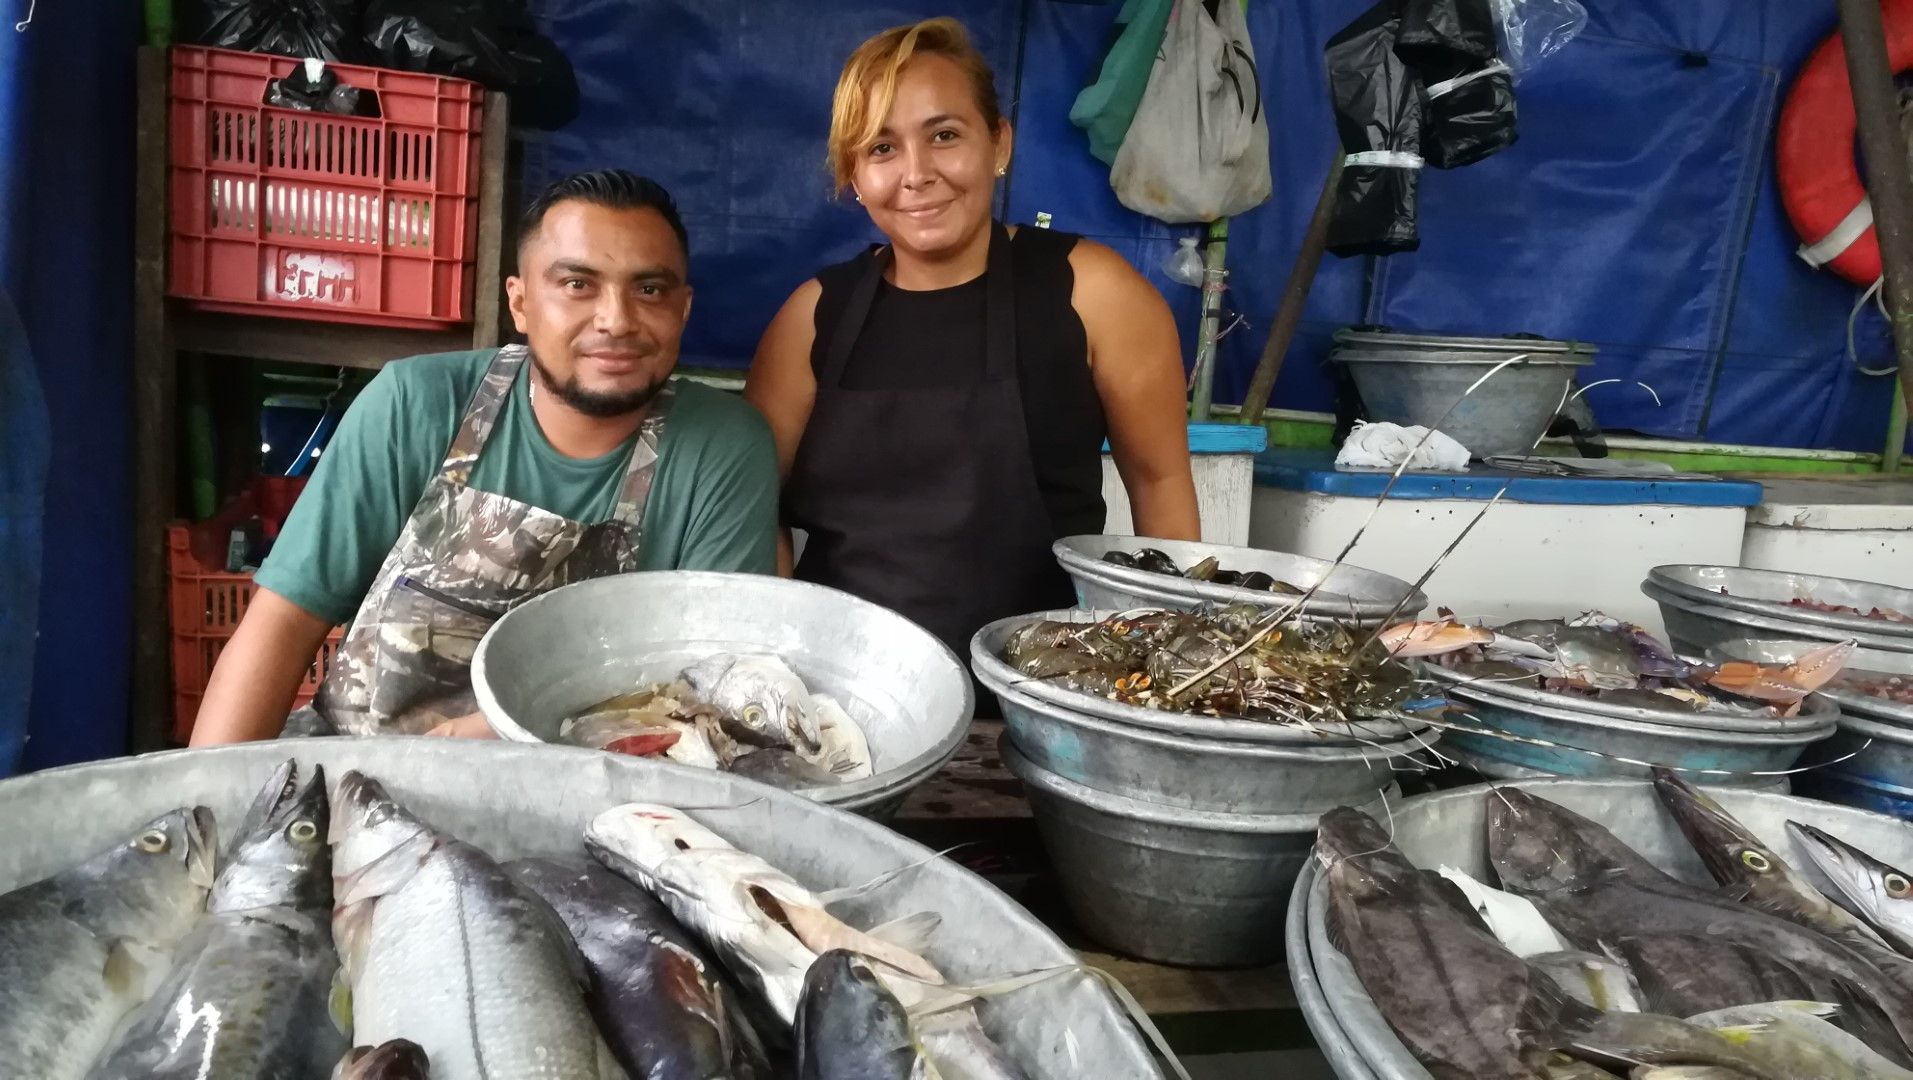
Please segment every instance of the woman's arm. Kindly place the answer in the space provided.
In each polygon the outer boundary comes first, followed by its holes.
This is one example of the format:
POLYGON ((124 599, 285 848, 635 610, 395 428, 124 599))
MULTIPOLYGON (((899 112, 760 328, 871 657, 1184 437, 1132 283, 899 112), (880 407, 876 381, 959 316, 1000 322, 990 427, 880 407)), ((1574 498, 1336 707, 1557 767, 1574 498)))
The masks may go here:
MULTIPOLYGON (((767 419, 776 446, 780 481, 787 479, 813 406, 816 387, 810 356, 814 338, 814 317, 821 286, 814 278, 799 287, 779 310, 762 337, 747 377, 744 396, 767 419)), ((794 558, 789 527, 778 529, 778 572, 785 577, 793 572, 794 558)))
POLYGON ((1086 329, 1093 377, 1108 423, 1111 452, 1130 499, 1135 534, 1166 539, 1200 540, 1200 523, 1188 449, 1186 392, 1178 336, 1171 311, 1159 292, 1120 255, 1103 245, 1086 239, 1078 241, 1069 258, 1076 277, 1071 300, 1086 329))

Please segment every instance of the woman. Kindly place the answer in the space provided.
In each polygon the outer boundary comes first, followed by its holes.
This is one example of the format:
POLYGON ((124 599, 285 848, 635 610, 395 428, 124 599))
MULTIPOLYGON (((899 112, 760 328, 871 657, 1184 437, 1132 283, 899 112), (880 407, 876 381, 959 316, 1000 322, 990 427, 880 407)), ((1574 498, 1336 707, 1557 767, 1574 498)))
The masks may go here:
MULTIPOLYGON (((819 274, 791 296, 764 334, 744 394, 770 421, 785 476, 785 524, 807 533, 794 575, 852 592, 913 618, 965 658, 974 631, 995 618, 1074 603, 1073 591, 1049 550, 1055 538, 1104 529, 1100 451, 1106 436, 1130 498, 1137 534, 1195 540, 1200 528, 1187 448, 1183 374, 1176 328, 1162 296, 1122 258, 1103 245, 1041 228, 1006 229, 991 218, 994 186, 1011 159, 1011 127, 1001 114, 991 71, 958 22, 944 17, 885 31, 861 45, 846 62, 835 93, 828 155, 839 193, 848 188, 890 242, 819 274)), ((781 567, 790 570, 787 531, 781 567)))

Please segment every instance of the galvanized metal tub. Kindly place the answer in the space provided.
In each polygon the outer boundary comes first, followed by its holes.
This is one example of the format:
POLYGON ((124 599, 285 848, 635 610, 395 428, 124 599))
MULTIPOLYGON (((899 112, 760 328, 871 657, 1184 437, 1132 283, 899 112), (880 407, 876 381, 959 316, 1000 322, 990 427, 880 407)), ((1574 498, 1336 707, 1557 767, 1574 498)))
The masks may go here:
MULTIPOLYGON (((1913 732, 1913 706, 1871 695, 1840 685, 1837 681, 1817 691, 1819 695, 1835 703, 1842 713, 1843 720, 1858 717, 1892 725, 1903 725, 1913 732)), ((1802 653, 1817 647, 1816 643, 1777 639, 1742 638, 1723 641, 1708 648, 1704 654, 1708 660, 1745 660, 1768 664, 1792 663, 1802 653)), ((1849 667, 1842 674, 1875 674, 1849 667)))
POLYGON ((1913 590, 1858 580, 1736 566, 1673 564, 1651 568, 1647 580, 1663 590, 1703 604, 1734 609, 1783 621, 1819 626, 1851 636, 1913 637, 1913 624, 1836 612, 1825 612, 1788 603, 1793 599, 1806 599, 1853 607, 1863 611, 1878 607, 1913 615, 1913 590))
MULTIPOLYGON (((1293 921, 1285 938, 1291 970, 1306 962, 1316 981, 1306 989, 1314 1004, 1303 1009, 1305 1017, 1326 1007, 1360 1068, 1346 1070, 1332 1056, 1338 1075, 1348 1080, 1430 1080, 1430 1075, 1388 1027, 1344 956, 1327 942, 1325 882, 1313 859, 1297 881, 1294 905, 1306 907, 1301 938, 1293 921)), ((1597 820, 1655 864, 1694 884, 1711 886, 1713 882, 1647 782, 1623 779, 1526 781, 1515 785, 1597 820)), ((1789 819, 1816 825, 1900 866, 1913 860, 1913 833, 1905 823, 1883 815, 1794 796, 1719 787, 1712 792, 1725 809, 1798 867, 1809 861, 1795 847, 1784 826, 1789 819)), ((1495 879, 1486 857, 1486 784, 1409 799, 1395 805, 1391 825, 1396 846, 1419 867, 1453 866, 1491 884, 1495 879)))
MULTIPOLYGON (((860 926, 933 909, 943 916, 926 954, 957 983, 980 983, 1008 973, 1076 962, 1075 954, 1023 909, 977 876, 872 822, 735 776, 569 748, 461 740, 393 737, 261 743, 210 750, 179 751, 48 771, 0 784, 0 891, 39 879, 125 838, 138 824, 182 804, 207 804, 226 827, 234 825, 275 766, 290 757, 336 776, 360 768, 433 823, 501 858, 580 852, 584 824, 604 809, 630 800, 680 804, 715 831, 820 890, 865 882, 889 870, 922 863, 889 885, 834 909, 860 926)), ((985 1027, 1024 1068, 1045 1080, 1092 1076, 1160 1080, 1160 1071, 1114 999, 1092 978, 1074 975, 1026 988, 980 1006, 985 1027)))
POLYGON ((1056 558, 1075 583, 1081 608, 1118 611, 1144 607, 1192 610, 1238 604, 1285 610, 1299 597, 1198 581, 1104 562, 1102 557, 1112 551, 1133 552, 1150 546, 1162 551, 1184 569, 1212 555, 1226 568, 1243 572, 1261 571, 1306 591, 1321 581, 1322 587, 1300 610, 1301 617, 1336 621, 1353 626, 1374 627, 1392 615, 1411 620, 1427 606, 1427 597, 1409 583, 1388 575, 1343 563, 1268 550, 1128 536, 1086 535, 1061 538, 1052 545, 1056 558))
POLYGON ((1851 640, 1858 644, 1849 665, 1864 670, 1913 675, 1913 639, 1873 634, 1851 634, 1817 624, 1779 619, 1699 601, 1670 592, 1648 579, 1641 584, 1641 592, 1658 603, 1669 640, 1678 651, 1699 654, 1721 643, 1741 639, 1788 639, 1828 644, 1851 640))
POLYGON ((1559 693, 1510 681, 1482 678, 1434 664, 1422 664, 1422 672, 1430 679, 1440 684, 1453 696, 1515 708, 1566 709, 1585 717, 1590 724, 1609 720, 1693 729, 1706 732, 1797 733, 1816 731, 1837 720, 1838 709, 1826 699, 1810 697, 1796 717, 1771 717, 1710 712, 1692 712, 1620 704, 1559 693))
MULTIPOLYGON (((1443 749, 1449 757, 1486 777, 1498 780, 1526 780, 1562 778, 1558 774, 1482 756, 1450 746, 1443 749)), ((1725 778, 1716 776, 1690 776, 1695 782, 1711 785, 1722 784, 1750 790, 1763 790, 1787 793, 1794 790, 1792 773, 1779 775, 1725 778)))
POLYGON ((1519 701, 1483 692, 1467 684, 1448 687, 1450 698, 1467 717, 1491 730, 1544 741, 1555 745, 1541 746, 1485 734, 1447 729, 1443 745, 1471 756, 1478 768, 1484 760, 1516 765, 1550 775, 1580 777, 1647 776, 1649 762, 1687 771, 1700 782, 1748 785, 1770 782, 1757 774, 1788 769, 1812 743, 1830 736, 1837 730, 1838 710, 1829 700, 1809 698, 1803 710, 1812 722, 1801 730, 1721 731, 1659 722, 1597 715, 1575 707, 1569 699, 1548 695, 1570 704, 1519 701))
POLYGON ((1180 809, 1099 792, 1034 766, 1007 736, 1000 746, 1006 764, 1023 782, 1066 903, 1089 936, 1118 952, 1166 964, 1201 967, 1255 966, 1279 957, 1280 944, 1272 930, 1283 917, 1291 886, 1311 848, 1317 814, 1260 815, 1226 814, 1180 809))
POLYGON ((1007 687, 992 685, 1016 747, 1034 766, 1092 789, 1130 799, 1188 809, 1246 814, 1316 813, 1345 803, 1364 801, 1391 782, 1394 760, 1428 749, 1436 739, 1432 734, 1372 745, 1290 746, 1198 739, 1161 733, 1057 709, 1007 687))
POLYGON ((1033 613, 1001 620, 983 627, 971 641, 972 668, 986 688, 1008 687, 1061 715, 1082 715, 1179 737, 1284 746, 1357 745, 1395 742, 1428 728, 1425 722, 1404 714, 1378 714, 1353 725, 1315 724, 1312 730, 1298 726, 1235 718, 1201 717, 1128 705, 1022 675, 1000 658, 1011 634, 1022 625, 1039 620, 1073 623, 1094 623, 1116 613, 1070 609, 1033 613))
POLYGON ((1838 734, 1811 749, 1806 762, 1820 766, 1800 775, 1797 789, 1818 799, 1913 819, 1913 729, 1857 715, 1844 716, 1838 734))
POLYGON ((1531 338, 1482 338, 1396 333, 1379 329, 1345 329, 1336 333, 1330 361, 1346 365, 1355 382, 1368 419, 1437 428, 1463 444, 1474 457, 1531 453, 1561 405, 1576 371, 1592 362, 1595 349, 1587 344, 1531 338), (1469 395, 1468 388, 1497 365, 1519 355, 1527 358, 1502 370, 1469 395))
POLYGON ((782 657, 812 691, 832 694, 864 731, 872 752, 875 776, 802 793, 818 801, 879 817, 892 813, 911 789, 941 768, 957 751, 973 718, 974 690, 960 660, 928 632, 896 613, 832 588, 770 576, 674 571, 628 574, 579 582, 545 594, 507 613, 489 631, 474 654, 473 681, 481 708, 493 730, 503 739, 527 743, 555 739, 560 723, 588 706, 647 684, 675 678, 687 664, 717 652, 769 653, 782 657))

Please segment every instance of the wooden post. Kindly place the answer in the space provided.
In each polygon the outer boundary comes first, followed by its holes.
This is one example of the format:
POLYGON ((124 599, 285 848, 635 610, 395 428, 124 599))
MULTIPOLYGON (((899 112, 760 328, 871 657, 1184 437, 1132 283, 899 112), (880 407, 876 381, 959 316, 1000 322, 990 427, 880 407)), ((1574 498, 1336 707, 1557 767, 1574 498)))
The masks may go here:
POLYGON ((1244 399, 1239 416, 1244 424, 1260 424, 1287 351, 1297 330, 1304 306, 1326 247, 1328 230, 1333 217, 1336 193, 1345 158, 1338 149, 1325 181, 1288 279, 1266 343, 1244 399))
POLYGON ((166 50, 143 46, 137 55, 136 202, 134 267, 133 378, 134 528, 133 665, 130 710, 130 747, 135 753, 165 748, 173 717, 165 536, 175 503, 175 369, 170 326, 166 314, 168 63, 166 50))

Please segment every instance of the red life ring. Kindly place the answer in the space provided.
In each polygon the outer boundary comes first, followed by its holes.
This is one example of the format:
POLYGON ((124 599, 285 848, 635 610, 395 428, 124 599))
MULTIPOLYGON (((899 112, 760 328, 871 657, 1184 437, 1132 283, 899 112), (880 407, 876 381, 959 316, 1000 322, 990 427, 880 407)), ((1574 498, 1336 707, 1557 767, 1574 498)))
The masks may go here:
MULTIPOLYGON (((1858 170, 1855 148, 1857 123, 1841 38, 1836 30, 1813 52, 1796 78, 1780 116, 1776 136, 1776 157, 1779 193, 1786 212, 1803 244, 1799 253, 1811 264, 1824 266, 1855 284, 1871 286, 1882 274, 1882 264, 1865 189, 1858 170)), ((1913 68, 1913 0, 1881 0, 1890 65, 1897 73, 1913 68)))

